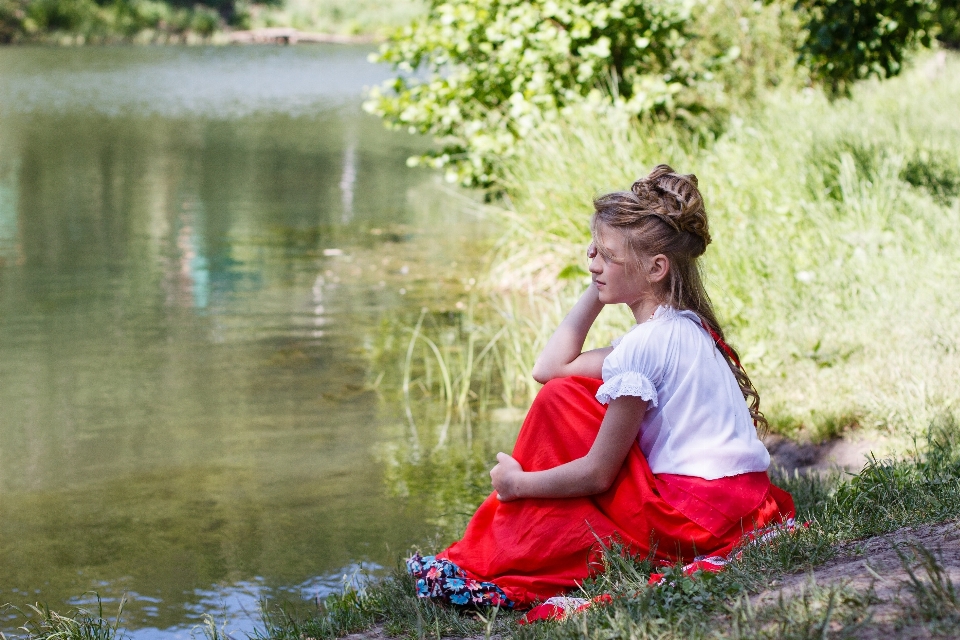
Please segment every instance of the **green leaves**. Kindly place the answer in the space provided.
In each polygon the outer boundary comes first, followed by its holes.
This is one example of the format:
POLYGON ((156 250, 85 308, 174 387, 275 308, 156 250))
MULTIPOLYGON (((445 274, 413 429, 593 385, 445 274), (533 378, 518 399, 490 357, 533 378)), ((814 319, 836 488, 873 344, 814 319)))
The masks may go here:
POLYGON ((488 186, 496 181, 498 159, 514 154, 515 142, 537 127, 557 121, 570 108, 603 109, 618 108, 628 115, 674 116, 680 109, 687 113, 700 112, 698 84, 709 82, 711 58, 699 65, 684 58, 691 40, 693 0, 617 0, 580 2, 573 0, 461 0, 432 3, 426 16, 401 31, 382 47, 376 60, 391 63, 400 75, 373 92, 365 108, 385 119, 392 126, 435 136, 442 147, 423 160, 436 167, 447 169, 447 179, 473 186, 488 186))
POLYGON ((905 53, 918 45, 929 46, 937 28, 937 13, 939 4, 937 0, 797 0, 797 8, 808 13, 806 28, 808 36, 800 51, 800 58, 834 95, 845 95, 854 81, 871 77, 885 78, 898 75, 902 69, 905 53))

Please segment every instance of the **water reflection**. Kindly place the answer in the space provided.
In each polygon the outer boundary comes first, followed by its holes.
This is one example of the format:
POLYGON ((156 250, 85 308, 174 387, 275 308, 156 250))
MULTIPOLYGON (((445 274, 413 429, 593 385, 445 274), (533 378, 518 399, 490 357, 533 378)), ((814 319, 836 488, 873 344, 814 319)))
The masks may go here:
POLYGON ((45 601, 56 607, 94 588, 110 603, 132 593, 124 624, 145 634, 183 634, 214 601, 224 601, 232 625, 254 597, 325 590, 357 561, 390 564, 399 550, 434 535, 430 501, 413 494, 401 501, 384 491, 384 471, 373 455, 393 437, 396 405, 380 402, 369 366, 371 349, 385 323, 404 324, 424 306, 451 309, 461 289, 453 261, 465 267, 484 226, 403 164, 422 142, 388 134, 356 108, 359 85, 365 50, 338 50, 331 63, 324 49, 20 49, 0 50, 0 602, 45 601))

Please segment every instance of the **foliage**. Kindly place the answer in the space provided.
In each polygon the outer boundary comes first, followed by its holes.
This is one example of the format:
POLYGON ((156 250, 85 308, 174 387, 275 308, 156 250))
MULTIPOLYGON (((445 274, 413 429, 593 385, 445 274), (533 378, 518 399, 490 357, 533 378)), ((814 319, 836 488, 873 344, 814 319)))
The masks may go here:
POLYGON ((0 43, 31 41, 71 43, 127 41, 160 42, 209 41, 223 30, 271 27, 291 27, 303 30, 354 34, 376 34, 409 20, 423 11, 420 0, 262 0, 254 3, 244 0, 69 0, 0 0, 0 43))
MULTIPOLYGON (((948 55, 947 71, 933 80, 922 70, 880 85, 863 85, 850 101, 832 103, 815 91, 779 93, 747 119, 732 117, 724 135, 708 143, 671 126, 637 127, 598 118, 572 120, 560 129, 526 136, 523 153, 507 166, 504 182, 510 198, 498 212, 505 231, 489 280, 492 300, 514 294, 527 301, 519 311, 544 331, 517 328, 518 341, 541 344, 583 287, 589 204, 596 192, 624 187, 662 160, 700 177, 715 239, 704 258, 708 287, 731 339, 739 348, 775 430, 790 436, 820 439, 853 428, 880 430, 891 448, 895 439, 905 442, 960 397, 950 381, 960 374, 960 349, 950 330, 960 296, 956 271, 960 216, 957 198, 960 132, 952 107, 960 98, 960 85, 949 72, 958 62, 948 55)), ((605 310, 587 342, 600 347, 633 324, 630 314, 605 310)), ((490 333, 506 323, 489 315, 490 333)))
POLYGON ((208 37, 228 23, 243 20, 243 14, 236 11, 233 2, 217 4, 217 0, 211 0, 211 4, 192 4, 182 6, 158 0, 120 0, 110 4, 89 0, 0 0, 0 42, 71 38, 73 42, 98 42, 132 38, 144 32, 154 32, 177 36, 191 34, 202 37, 208 37))
POLYGON ((945 46, 955 49, 960 47, 960 1, 956 0, 940 0, 936 20, 940 30, 938 36, 938 40, 945 46))
POLYGON ((23 5, 22 0, 0 0, 0 44, 4 44, 9 43, 15 40, 19 34, 23 32, 23 23, 26 16, 23 5))
POLYGON ((307 31, 353 35, 384 36, 408 23, 425 11, 425 3, 420 0, 277 0, 270 3, 250 5, 250 28, 273 27, 291 27, 307 31))
POLYGON ((372 94, 366 107, 393 126, 435 136, 442 148, 430 157, 431 165, 447 168, 448 178, 470 185, 487 186, 496 180, 499 160, 512 155, 516 142, 537 127, 563 119, 574 106, 599 111, 612 109, 629 116, 676 118, 696 127, 710 127, 724 107, 723 69, 739 58, 753 17, 774 14, 773 22, 779 27, 779 6, 766 7, 759 3, 715 3, 708 6, 689 0, 528 1, 524 0, 434 0, 426 14, 383 45, 377 59, 391 64, 401 73, 372 94), (715 33, 718 23, 728 26, 725 33, 715 33))
POLYGON ((797 0, 797 6, 807 12, 808 18, 805 26, 808 36, 801 49, 801 59, 834 94, 846 94, 852 82, 874 76, 882 79, 898 75, 903 67, 905 54, 918 45, 929 46, 935 35, 938 4, 936 0, 797 0))

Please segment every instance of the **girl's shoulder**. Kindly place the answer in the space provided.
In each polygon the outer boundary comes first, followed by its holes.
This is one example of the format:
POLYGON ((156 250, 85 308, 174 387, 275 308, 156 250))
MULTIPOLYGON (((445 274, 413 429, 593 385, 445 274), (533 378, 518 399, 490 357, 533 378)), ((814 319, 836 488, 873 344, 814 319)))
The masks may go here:
POLYGON ((625 334, 611 343, 614 348, 634 349, 642 347, 651 342, 662 344, 666 340, 672 338, 683 339, 688 334, 699 334, 704 332, 700 318, 694 312, 687 310, 680 310, 667 306, 660 306, 648 321, 635 325, 625 334))

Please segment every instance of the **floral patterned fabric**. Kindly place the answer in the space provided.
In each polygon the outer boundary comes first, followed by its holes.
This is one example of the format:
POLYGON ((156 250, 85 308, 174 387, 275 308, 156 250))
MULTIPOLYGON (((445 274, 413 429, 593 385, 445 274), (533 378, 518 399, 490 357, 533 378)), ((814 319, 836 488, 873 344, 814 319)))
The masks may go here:
POLYGON ((463 606, 499 606, 503 608, 513 608, 514 604, 498 586, 491 582, 483 582, 469 578, 463 570, 451 561, 430 556, 421 557, 418 553, 406 560, 407 570, 416 580, 417 596, 421 598, 433 598, 451 604, 463 606))

